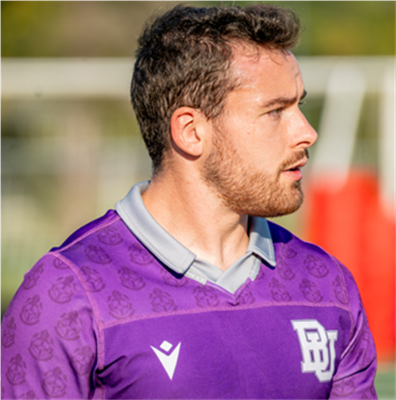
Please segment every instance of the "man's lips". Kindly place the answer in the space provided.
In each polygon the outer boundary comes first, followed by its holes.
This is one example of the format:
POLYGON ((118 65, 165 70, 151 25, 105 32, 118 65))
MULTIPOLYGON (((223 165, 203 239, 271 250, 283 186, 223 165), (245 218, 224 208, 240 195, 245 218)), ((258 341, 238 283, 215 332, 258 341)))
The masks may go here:
POLYGON ((291 166, 286 167, 283 171, 284 172, 298 170, 304 166, 305 166, 308 160, 308 159, 304 157, 302 160, 300 160, 296 163, 291 166))
POLYGON ((291 178, 292 180, 297 181, 301 180, 303 176, 301 171, 299 170, 304 166, 305 166, 307 162, 307 158, 304 157, 304 158, 295 163, 294 164, 283 169, 282 174, 283 174, 291 178))

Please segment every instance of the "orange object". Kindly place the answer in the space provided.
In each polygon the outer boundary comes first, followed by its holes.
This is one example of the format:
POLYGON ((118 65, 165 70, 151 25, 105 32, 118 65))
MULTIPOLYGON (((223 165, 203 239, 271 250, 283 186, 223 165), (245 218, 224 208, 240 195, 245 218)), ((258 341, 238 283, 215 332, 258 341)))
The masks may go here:
POLYGON ((396 241, 395 228, 395 218, 385 214, 381 206, 378 187, 378 181, 374 173, 362 170, 352 170, 345 184, 337 191, 333 188, 338 176, 327 175, 319 180, 311 181, 305 191, 306 195, 306 203, 304 208, 307 214, 306 227, 304 238, 320 246, 340 260, 352 273, 358 285, 371 329, 376 345, 379 361, 390 361, 394 359, 395 351, 395 245, 396 241))

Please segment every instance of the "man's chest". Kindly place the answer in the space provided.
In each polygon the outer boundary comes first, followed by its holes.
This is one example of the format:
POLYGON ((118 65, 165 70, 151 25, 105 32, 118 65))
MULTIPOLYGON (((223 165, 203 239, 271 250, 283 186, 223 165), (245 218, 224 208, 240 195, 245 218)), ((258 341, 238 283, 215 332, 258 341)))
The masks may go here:
POLYGON ((349 319, 346 312, 336 307, 314 307, 297 305, 279 306, 255 304, 255 307, 243 307, 225 310, 201 310, 158 317, 152 316, 108 328, 104 332, 104 369, 98 372, 98 377, 106 389, 106 398, 292 398, 327 398, 331 388, 331 381, 349 337, 349 319))

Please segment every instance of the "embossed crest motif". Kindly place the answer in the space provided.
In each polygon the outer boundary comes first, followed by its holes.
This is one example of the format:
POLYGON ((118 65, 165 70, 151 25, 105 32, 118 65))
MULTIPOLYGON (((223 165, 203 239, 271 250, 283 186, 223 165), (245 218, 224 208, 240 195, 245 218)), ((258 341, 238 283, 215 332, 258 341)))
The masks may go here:
POLYGON ((26 366, 25 362, 23 361, 22 357, 19 353, 14 357, 12 358, 8 366, 6 376, 10 384, 14 386, 22 384, 25 382, 26 366))
POLYGON ((177 309, 177 307, 174 302, 170 294, 161 290, 157 288, 150 294, 150 296, 149 297, 151 301, 150 302, 152 306, 152 309, 157 312, 164 312, 173 311, 177 309))
POLYGON ((26 275, 24 280, 22 286, 25 290, 29 290, 35 286, 43 271, 43 262, 36 267, 34 268, 27 274, 26 275))
POLYGON ((335 296, 340 302, 340 303, 344 304, 344 305, 348 303, 348 299, 347 294, 341 280, 340 276, 337 276, 333 282, 332 284, 333 286, 335 296))
POLYGON ((46 395, 57 398, 66 395, 66 376, 64 375, 59 367, 57 367, 51 370, 44 374, 44 380, 43 378, 42 388, 46 395))
POLYGON ((251 291, 247 288, 245 288, 240 294, 237 301, 238 301, 238 304, 243 305, 253 304, 255 301, 255 299, 251 291))
POLYGON ((317 287, 315 283, 310 281, 306 279, 303 279, 300 285, 300 289, 303 294, 304 297, 309 301, 314 303, 318 303, 322 301, 324 299, 323 298, 317 287))
POLYGON ((336 382, 333 383, 332 392, 335 396, 345 399, 347 395, 348 396, 351 395, 355 390, 355 386, 353 381, 350 377, 349 379, 346 379, 336 382))
POLYGON ((288 266, 286 264, 283 260, 279 260, 277 263, 276 268, 276 270, 281 278, 285 280, 290 280, 294 279, 295 275, 295 274, 292 269, 288 266))
POLYGON ((312 255, 308 254, 304 260, 304 264, 308 271, 311 275, 317 278, 322 278, 328 275, 329 271, 325 264, 322 261, 319 257, 312 255))
POLYGON ((134 314, 135 310, 133 308, 132 304, 129 300, 129 297, 120 293, 118 290, 114 290, 107 300, 109 309, 109 313, 115 318, 120 319, 125 318, 134 314))
POLYGON ((179 279, 174 276, 168 271, 164 268, 162 268, 161 271, 161 273, 164 283, 171 286, 180 287, 187 285, 188 281, 185 277, 186 276, 183 276, 179 279))
POLYGON ((53 266, 58 269, 67 269, 69 268, 68 265, 58 258, 55 258, 53 261, 53 266))
POLYGON ((218 297, 216 293, 213 288, 210 287, 205 285, 206 286, 199 286, 194 289, 196 303, 198 306, 203 308, 208 307, 214 307, 218 305, 219 303, 218 297))
POLYGON ((116 228, 112 226, 108 227, 103 228, 97 236, 99 241, 104 244, 109 245, 115 245, 120 244, 123 240, 121 236, 116 228))
POLYGON ((79 316, 77 311, 74 310, 67 313, 62 314, 60 319, 59 319, 55 328, 57 335, 66 340, 74 340, 79 339, 82 326, 82 322, 79 316))
POLYGON ((151 254, 140 244, 138 243, 134 243, 128 248, 130 256, 131 261, 135 263, 143 265, 148 264, 152 262, 153 258, 151 254))
POLYGON ((297 253, 298 252, 291 247, 289 246, 281 246, 281 251, 284 256, 284 257, 288 258, 292 258, 296 257, 297 253))
POLYGON ((272 298, 277 301, 282 302, 286 301, 287 302, 292 300, 291 296, 290 295, 283 284, 273 277, 270 283, 269 282, 269 287, 272 298))
POLYGON ((17 398, 18 399, 34 400, 38 399, 34 390, 29 390, 28 392, 24 393, 17 398))
POLYGON ((1 341, 3 347, 7 348, 11 347, 14 343, 16 329, 16 325, 14 319, 14 317, 11 317, 9 321, 7 321, 6 324, 3 319, 3 324, 5 323, 5 327, 2 333, 1 341))
POLYGON ((106 264, 111 263, 111 259, 105 251, 100 247, 98 247, 94 245, 88 245, 84 252, 89 260, 94 263, 99 264, 106 264))
POLYGON ((86 281, 88 287, 91 292, 98 292, 104 289, 105 285, 102 278, 98 272, 98 271, 87 266, 82 266, 81 269, 82 274, 86 281))
POLYGON ((122 285, 128 289, 137 290, 143 289, 146 285, 142 278, 134 271, 128 268, 129 267, 122 266, 118 271, 119 277, 122 285))
POLYGON ((47 330, 44 330, 34 335, 28 349, 33 358, 40 361, 45 361, 50 360, 53 356, 53 340, 51 339, 47 330))
POLYGON ((84 346, 84 347, 76 349, 73 354, 72 360, 72 364, 77 373, 81 375, 87 374, 91 369, 94 359, 94 354, 92 350, 91 350, 89 346, 84 346))
POLYGON ((37 294, 32 297, 33 298, 28 298, 23 307, 20 314, 20 318, 23 323, 27 325, 33 325, 39 322, 40 314, 41 316, 41 311, 43 307, 38 294, 37 294))
POLYGON ((57 280, 48 291, 49 296, 54 302, 61 303, 65 303, 70 301, 75 291, 75 285, 73 276, 68 276, 66 277, 61 277, 57 279, 57 280))

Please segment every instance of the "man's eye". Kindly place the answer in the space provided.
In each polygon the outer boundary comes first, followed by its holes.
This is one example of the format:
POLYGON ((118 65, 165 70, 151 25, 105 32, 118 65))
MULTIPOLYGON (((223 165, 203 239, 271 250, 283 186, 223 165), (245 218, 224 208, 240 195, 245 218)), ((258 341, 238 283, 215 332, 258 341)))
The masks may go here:
POLYGON ((278 108, 278 109, 273 110, 268 113, 274 115, 276 116, 279 116, 282 110, 282 108, 278 108))

